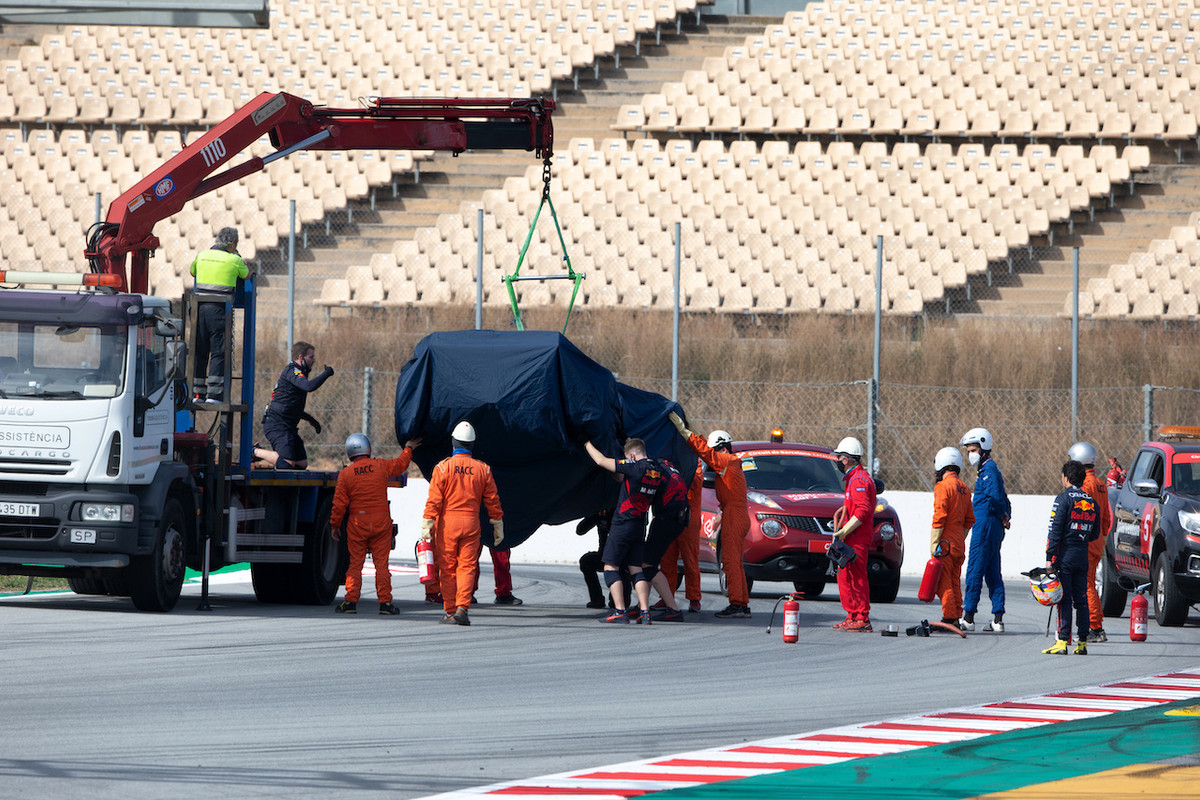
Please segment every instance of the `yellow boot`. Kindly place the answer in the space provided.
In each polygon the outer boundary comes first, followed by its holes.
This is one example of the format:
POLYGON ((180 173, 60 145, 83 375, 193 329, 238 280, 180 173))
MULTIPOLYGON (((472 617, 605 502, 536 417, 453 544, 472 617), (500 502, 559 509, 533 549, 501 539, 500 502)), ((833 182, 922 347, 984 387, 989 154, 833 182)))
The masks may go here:
POLYGON ((1056 640, 1055 644, 1041 652, 1044 654, 1059 655, 1064 655, 1068 654, 1068 650, 1069 642, 1062 640, 1056 640))
POLYGON ((1087 655, 1087 646, 1085 640, 1079 640, 1076 645, 1073 652, 1076 655, 1087 655))

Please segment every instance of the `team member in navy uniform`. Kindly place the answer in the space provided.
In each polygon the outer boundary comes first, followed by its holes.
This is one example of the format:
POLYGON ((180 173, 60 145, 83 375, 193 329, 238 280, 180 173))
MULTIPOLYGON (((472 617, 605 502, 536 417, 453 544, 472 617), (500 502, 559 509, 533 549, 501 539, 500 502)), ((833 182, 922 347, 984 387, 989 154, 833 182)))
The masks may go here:
POLYGON ((1071 639, 1072 613, 1074 612, 1078 638, 1073 652, 1077 655, 1087 655, 1086 642, 1090 625, 1086 592, 1088 568, 1088 544, 1099 536, 1099 510, 1094 499, 1081 488, 1086 476, 1086 468, 1078 462, 1068 461, 1062 468, 1062 482, 1064 489, 1055 499, 1052 509, 1046 549, 1046 568, 1057 571, 1064 595, 1058 605, 1059 623, 1056 643, 1042 652, 1046 654, 1067 654, 1071 639))
POLYGON ((283 370, 272 393, 271 401, 263 417, 263 430, 273 449, 254 448, 254 457, 266 462, 268 466, 285 469, 305 469, 308 465, 306 451, 298 433, 298 424, 301 419, 307 420, 319 435, 321 431, 321 424, 305 411, 307 395, 321 386, 335 371, 329 365, 315 378, 309 380, 308 376, 315 361, 315 347, 309 343, 297 340, 292 349, 292 360, 283 370))
POLYGON ((658 463, 664 477, 663 487, 653 502, 654 516, 650 526, 643 557, 643 572, 662 599, 666 607, 657 618, 662 621, 683 622, 684 618, 674 598, 674 593, 666 577, 660 570, 659 566, 668 548, 686 529, 690 520, 690 509, 688 499, 688 487, 681 475, 668 461, 659 459, 658 463))
POLYGON ((584 443, 587 452, 597 465, 613 473, 624 477, 619 495, 617 508, 602 555, 605 581, 610 590, 614 607, 613 612, 600 621, 615 623, 628 623, 622 581, 618 570, 622 565, 629 568, 639 604, 638 624, 650 624, 649 599, 649 584, 642 567, 647 513, 664 483, 664 476, 658 462, 646 456, 644 441, 631 437, 624 444, 624 460, 616 460, 605 456, 589 441, 584 443))

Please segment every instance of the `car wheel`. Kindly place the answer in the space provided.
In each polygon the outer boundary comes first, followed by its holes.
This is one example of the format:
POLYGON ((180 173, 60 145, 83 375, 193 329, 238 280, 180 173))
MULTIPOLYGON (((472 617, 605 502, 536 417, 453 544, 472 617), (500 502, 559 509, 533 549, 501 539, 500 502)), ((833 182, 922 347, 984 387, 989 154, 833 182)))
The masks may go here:
POLYGON ((793 581, 793 586, 795 590, 805 596, 805 598, 815 598, 821 595, 825 586, 824 582, 813 582, 793 581))
POLYGON ((747 594, 749 594, 753 591, 754 581, 753 579, 747 577, 746 580, 747 590, 747 594))
POLYGON ((1157 556, 1152 574, 1155 616, 1159 625, 1165 627, 1180 627, 1186 622, 1189 606, 1179 591, 1170 564, 1168 553, 1164 551, 1157 556))
POLYGON ((1128 593, 1118 585, 1115 567, 1106 553, 1101 559, 1096 576, 1096 589, 1100 597, 1103 617, 1120 617, 1124 612, 1126 606, 1128 593))
POLYGON ((877 560, 869 562, 868 569, 868 575, 870 591, 870 602, 883 604, 894 602, 898 594, 900 582, 900 575, 898 570, 891 570, 882 562, 877 560))

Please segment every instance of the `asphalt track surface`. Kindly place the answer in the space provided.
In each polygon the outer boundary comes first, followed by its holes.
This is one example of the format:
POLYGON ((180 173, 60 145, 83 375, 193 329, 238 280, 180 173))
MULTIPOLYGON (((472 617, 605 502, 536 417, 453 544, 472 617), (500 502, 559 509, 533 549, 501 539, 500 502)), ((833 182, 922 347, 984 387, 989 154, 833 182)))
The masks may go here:
POLYGON ((1046 614, 1021 582, 1008 583, 1007 633, 907 638, 902 629, 939 612, 915 600, 916 580, 904 580, 898 603, 873 607, 873 624, 900 626, 899 638, 840 633, 828 627, 844 616, 831 588, 822 599, 801 603, 800 643, 782 644, 778 616, 770 636, 764 630, 782 584, 756 584, 752 619, 716 620, 712 613, 724 605, 713 576, 705 576, 704 611, 685 624, 612 626, 597 624, 577 570, 567 567, 514 565, 515 590, 524 607, 494 607, 486 567, 471 628, 436 624, 441 610, 425 604, 413 573, 394 576, 399 617, 380 617, 366 594, 357 616, 334 615, 331 608, 264 606, 255 600, 245 572, 213 587, 213 612, 195 611, 198 587, 189 585, 175 613, 138 614, 126 600, 61 594, 0 599, 0 704, 5 722, 5 747, 0 752, 0 794, 13 797, 159 798, 164 797, 418 797, 651 757, 1064 690, 1155 673, 1196 671, 1200 664, 1200 615, 1193 613, 1186 628, 1162 629, 1151 623, 1149 642, 1129 642, 1127 619, 1107 621, 1111 642, 1093 646, 1089 657, 1044 657, 1046 614))

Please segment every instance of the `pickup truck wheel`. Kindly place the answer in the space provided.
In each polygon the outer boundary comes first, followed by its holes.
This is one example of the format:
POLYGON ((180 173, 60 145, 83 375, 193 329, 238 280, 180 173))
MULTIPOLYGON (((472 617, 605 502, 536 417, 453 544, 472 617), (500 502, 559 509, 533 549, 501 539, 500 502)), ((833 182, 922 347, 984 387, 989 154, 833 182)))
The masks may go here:
POLYGON ((1155 616, 1159 625, 1165 627, 1181 627, 1186 621, 1189 608, 1188 604, 1179 591, 1172 572, 1169 557, 1165 550, 1157 556, 1152 574, 1155 616))
POLYGON ((1119 586, 1115 568, 1107 554, 1103 554, 1096 575, 1096 589, 1100 597, 1103 616, 1108 617, 1121 617, 1126 607, 1128 593, 1119 586))
POLYGON ((174 499, 169 499, 164 508, 152 551, 149 555, 135 557, 128 568, 130 596, 136 608, 143 611, 169 611, 174 608, 180 596, 185 572, 185 517, 180 503, 174 499))
POLYGON ((816 598, 821 595, 824 590, 825 586, 824 582, 815 582, 793 581, 793 586, 796 591, 802 594, 808 599, 816 598))

